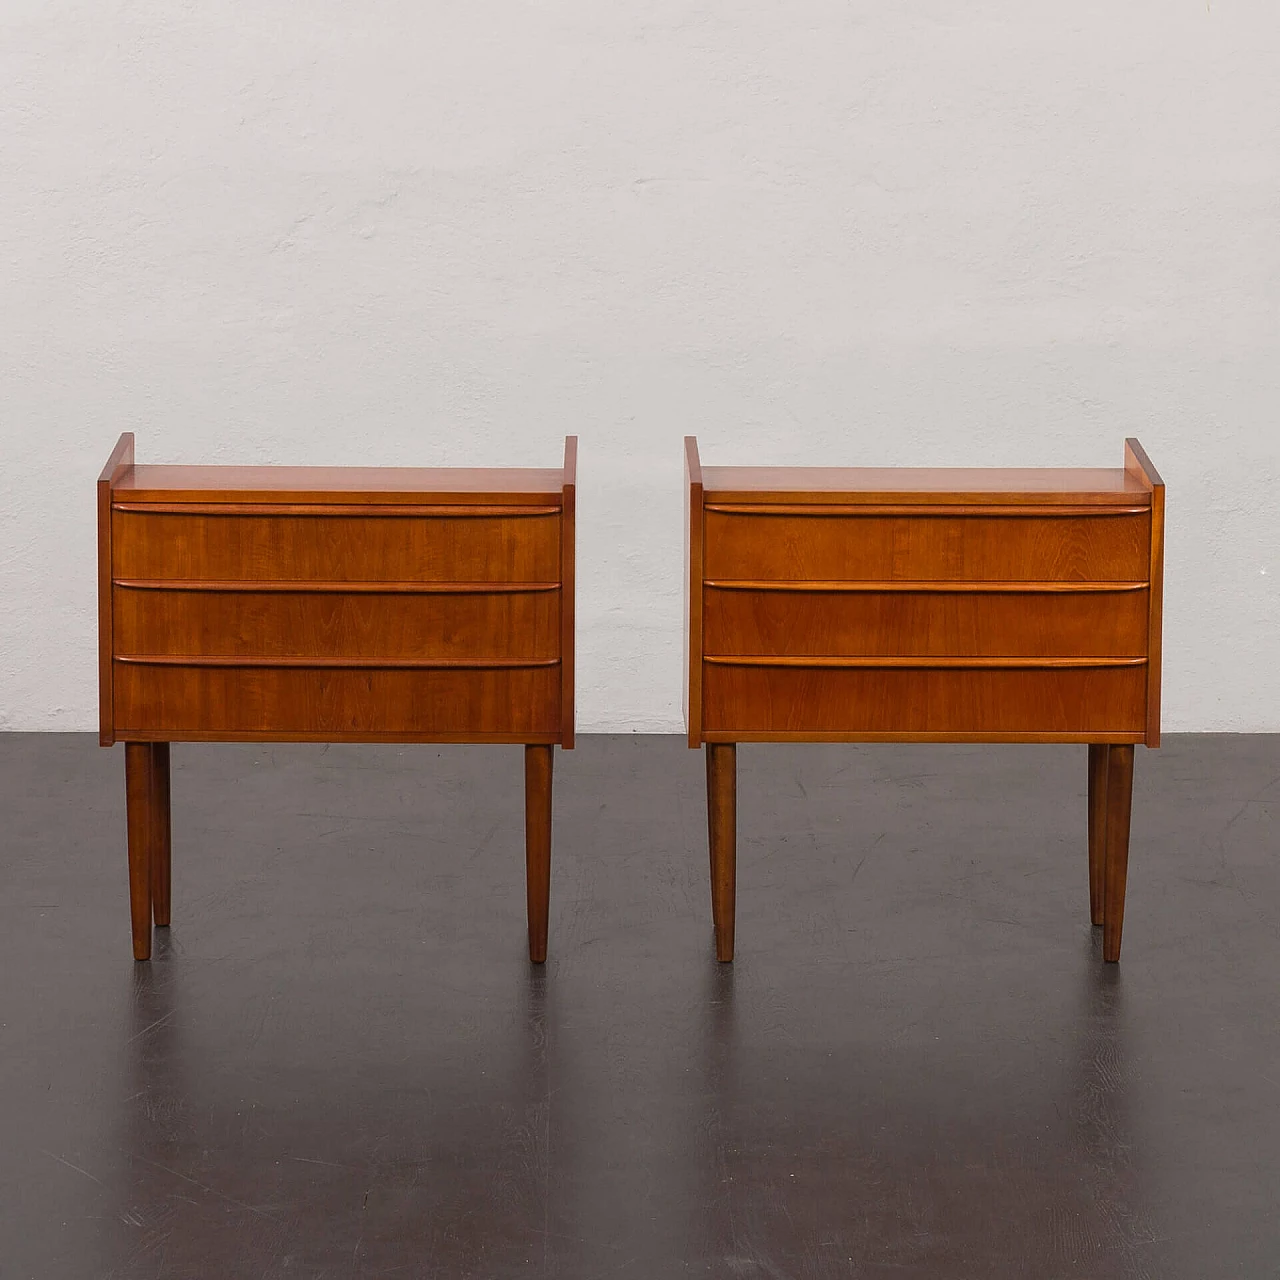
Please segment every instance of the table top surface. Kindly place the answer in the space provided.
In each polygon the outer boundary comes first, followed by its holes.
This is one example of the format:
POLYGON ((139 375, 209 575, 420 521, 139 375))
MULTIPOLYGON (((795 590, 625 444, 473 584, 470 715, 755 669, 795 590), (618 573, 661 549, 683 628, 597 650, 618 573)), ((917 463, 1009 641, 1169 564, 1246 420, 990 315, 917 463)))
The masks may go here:
POLYGON ((508 468, 415 468, 170 465, 137 465, 127 468, 112 485, 116 502, 201 502, 218 501, 358 504, 427 503, 523 505, 559 504, 566 476, 562 469, 508 468))
POLYGON ((943 503, 1045 505, 1148 505, 1152 491, 1142 478, 1122 468, 971 469, 967 468, 848 468, 708 466, 701 468, 706 502, 893 504, 938 504, 943 503))

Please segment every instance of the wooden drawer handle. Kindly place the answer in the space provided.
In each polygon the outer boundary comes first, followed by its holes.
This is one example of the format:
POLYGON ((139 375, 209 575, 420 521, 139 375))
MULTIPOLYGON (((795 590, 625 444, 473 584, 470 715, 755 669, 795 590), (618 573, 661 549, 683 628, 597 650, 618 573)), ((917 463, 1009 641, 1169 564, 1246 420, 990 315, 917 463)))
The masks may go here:
POLYGON ((291 593, 300 594, 323 593, 412 594, 519 594, 560 591, 560 584, 555 582, 514 582, 340 581, 153 579, 113 579, 113 586, 131 590, 251 593, 291 593))
POLYGON ((1023 670, 1134 667, 1147 665, 1148 658, 1144 657, 955 657, 920 656, 871 657, 851 656, 738 656, 706 655, 704 661, 714 665, 755 667, 900 669, 1016 669, 1023 670))
POLYGON ((328 669, 359 670, 408 670, 463 669, 471 670, 516 669, 557 666, 560 658, 418 659, 383 659, 284 657, 253 657, 188 655, 116 655, 115 662, 134 665, 180 667, 328 669))
POLYGON ((145 503, 113 502, 111 510, 136 514, 163 514, 229 516, 335 516, 361 519, 387 517, 498 517, 507 518, 560 515, 562 508, 558 505, 524 506, 468 505, 288 504, 270 503, 145 503))
POLYGON ((723 590, 832 593, 841 592, 972 593, 1054 594, 1059 593, 1113 593, 1146 590, 1150 584, 1144 581, 952 581, 937 579, 924 581, 798 580, 767 580, 721 579, 704 581, 704 587, 723 590))
POLYGON ((1060 517, 1144 515, 1150 513, 1150 506, 1020 504, 1016 505, 830 504, 733 504, 705 503, 705 511, 733 515, 840 517, 917 516, 1031 517, 1050 518, 1060 517))

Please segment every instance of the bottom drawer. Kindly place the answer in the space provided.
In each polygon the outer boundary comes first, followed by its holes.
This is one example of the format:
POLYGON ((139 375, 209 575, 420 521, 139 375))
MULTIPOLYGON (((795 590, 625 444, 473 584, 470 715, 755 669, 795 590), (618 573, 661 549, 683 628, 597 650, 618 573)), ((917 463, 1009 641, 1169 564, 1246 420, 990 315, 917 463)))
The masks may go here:
POLYGON ((127 739, 132 732, 150 736, 167 735, 176 739, 212 737, 255 737, 341 740, 383 736, 419 740, 493 736, 508 739, 556 736, 559 730, 560 665, 489 669, 391 669, 273 668, 152 665, 114 663, 114 702, 117 739, 127 739))
POLYGON ((703 681, 705 734, 868 735, 1078 735, 1141 734, 1145 724, 1147 666, 1033 669, 836 668, 745 666, 705 663, 703 681))

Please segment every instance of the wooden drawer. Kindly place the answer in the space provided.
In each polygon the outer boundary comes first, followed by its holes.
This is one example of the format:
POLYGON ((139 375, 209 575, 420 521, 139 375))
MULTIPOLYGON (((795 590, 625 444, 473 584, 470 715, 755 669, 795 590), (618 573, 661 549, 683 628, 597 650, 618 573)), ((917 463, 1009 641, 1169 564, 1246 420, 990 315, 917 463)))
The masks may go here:
POLYGON ((186 513, 168 508, 116 507, 112 512, 112 572, 117 579, 345 581, 466 582, 558 582, 560 578, 560 513, 479 515, 389 515, 358 507, 358 514, 298 514, 295 507, 282 513, 232 514, 186 513))
POLYGON ((1149 597, 1147 589, 1105 590, 939 590, 923 584, 912 590, 796 590, 781 586, 741 588, 707 586, 704 590, 704 647, 708 655, 787 656, 879 656, 910 655, 1029 657, 1143 656, 1147 654, 1149 597))
POLYGON ((1101 740, 1116 734, 1141 735, 1145 726, 1147 665, 1074 668, 999 669, 980 668, 740 666, 705 662, 703 676, 703 732, 746 739, 755 734, 907 737, 933 734, 946 737, 1092 735, 1101 740))
POLYGON ((1011 515, 967 514, 822 514, 822 508, 778 509, 779 514, 741 513, 706 508, 704 578, 779 581, 1147 581, 1150 561, 1150 512, 1123 514, 1051 514, 1011 515))
POLYGON ((178 655, 327 658, 555 658, 560 656, 560 591, 529 588, 478 591, 317 589, 310 587, 286 590, 135 588, 117 585, 113 592, 115 649, 121 655, 178 655))
POLYGON ((415 669, 145 665, 117 660, 114 664, 116 724, 119 738, 289 740, 385 737, 415 740, 456 740, 473 735, 516 741, 551 740, 559 735, 560 665, 483 669, 415 669))

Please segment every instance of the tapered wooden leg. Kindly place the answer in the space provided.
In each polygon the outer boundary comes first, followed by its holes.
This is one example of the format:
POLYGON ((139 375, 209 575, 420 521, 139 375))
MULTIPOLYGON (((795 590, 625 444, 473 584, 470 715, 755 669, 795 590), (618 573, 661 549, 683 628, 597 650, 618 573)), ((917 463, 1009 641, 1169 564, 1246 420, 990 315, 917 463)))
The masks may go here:
POLYGON ((713 743, 706 746, 708 761, 708 801, 714 933, 717 959, 723 962, 732 962, 734 951, 736 880, 736 744, 713 743))
POLYGON ((1089 749, 1088 820, 1089 883, 1091 920, 1094 925, 1102 925, 1104 916, 1104 894, 1107 800, 1107 777, 1110 747, 1105 744, 1090 744, 1089 749))
POLYGON ((151 873, 153 764, 151 744, 128 742, 125 746, 129 880, 133 951, 135 960, 144 961, 150 959, 152 914, 151 901, 151 873))
POLYGON ((551 852, 553 749, 551 745, 528 745, 525 749, 526 858, 529 955, 532 963, 545 963, 547 951, 551 852))
POLYGON ((1115 962, 1120 958, 1129 850, 1134 759, 1133 745, 1113 745, 1108 752, 1106 815, 1106 834, 1103 923, 1104 933, 1104 961, 1115 962))
POLYGON ((716 890, 715 829, 712 800, 713 785, 712 762, 713 757, 711 744, 707 744, 704 749, 706 777, 707 812, 707 824, 709 859, 709 883, 713 921, 717 919, 718 908, 716 890))
POLYGON ((171 879, 170 758, 169 743, 156 743, 151 745, 152 777, 151 810, 152 822, 150 853, 151 865, 150 869, 152 912, 155 926, 164 927, 170 925, 171 879))

